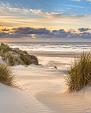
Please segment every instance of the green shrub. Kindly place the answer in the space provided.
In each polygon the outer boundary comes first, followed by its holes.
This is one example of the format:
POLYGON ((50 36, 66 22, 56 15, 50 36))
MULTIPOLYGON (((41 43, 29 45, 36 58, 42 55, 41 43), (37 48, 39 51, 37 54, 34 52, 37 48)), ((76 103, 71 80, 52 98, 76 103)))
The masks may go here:
POLYGON ((89 53, 83 53, 80 57, 80 58, 75 60, 73 65, 69 71, 68 70, 68 75, 66 81, 67 79, 67 84, 69 89, 71 92, 74 91, 78 91, 87 85, 91 82, 91 54, 89 53))
POLYGON ((30 55, 25 51, 20 50, 17 48, 10 48, 8 45, 1 43, 0 48, 0 56, 1 56, 3 61, 5 61, 5 63, 11 66, 17 65, 21 65, 19 64, 24 65, 28 65, 33 64, 38 65, 38 61, 37 57, 33 56, 34 55, 30 55))
POLYGON ((5 60, 7 64, 11 66, 14 66, 16 62, 15 63, 15 59, 12 53, 7 52, 7 53, 4 54, 3 58, 4 62, 5 60))
POLYGON ((28 54, 20 54, 20 58, 22 61, 24 65, 28 65, 31 64, 31 60, 28 54))
POLYGON ((1 55, 6 52, 10 51, 11 49, 7 44, 1 43, 0 47, 0 51, 1 55))
POLYGON ((9 86, 13 85, 13 77, 10 70, 6 65, 0 64, 0 82, 7 85, 11 85, 9 86))

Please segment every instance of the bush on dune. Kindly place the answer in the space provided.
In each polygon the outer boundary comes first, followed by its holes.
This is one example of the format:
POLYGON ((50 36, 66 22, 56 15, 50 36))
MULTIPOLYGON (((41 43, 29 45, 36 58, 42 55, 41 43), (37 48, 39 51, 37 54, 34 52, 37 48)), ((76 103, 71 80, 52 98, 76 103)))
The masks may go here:
POLYGON ((36 57, 32 55, 26 54, 20 54, 20 58, 25 66, 26 65, 34 64, 38 65, 38 61, 36 57))
POLYGON ((14 57, 11 53, 7 52, 9 53, 6 53, 3 59, 5 60, 7 64, 11 66, 15 65, 15 61, 14 57))
POLYGON ((23 64, 27 65, 31 64, 31 60, 28 54, 20 53, 20 59, 21 59, 23 64))
POLYGON ((2 58, 6 63, 7 64, 10 66, 19 65, 19 64, 23 64, 20 58, 18 58, 20 57, 11 53, 13 52, 7 52, 7 54, 6 52, 2 58))
POLYGON ((18 48, 10 48, 8 45, 1 43, 0 48, 0 56, 1 56, 3 61, 5 61, 5 63, 11 66, 18 65, 28 65, 33 64, 38 65, 38 61, 37 57, 29 54, 25 51, 23 51, 18 48))
POLYGON ((0 54, 3 55, 3 53, 10 51, 11 49, 9 46, 3 43, 1 43, 0 48, 0 54))
POLYGON ((38 61, 37 57, 33 56, 35 55, 30 55, 31 63, 34 64, 38 65, 38 61))
POLYGON ((79 59, 77 61, 76 59, 73 65, 69 71, 68 70, 68 75, 66 81, 67 79, 67 83, 69 90, 69 91, 73 92, 74 91, 79 91, 80 90, 89 84, 90 84, 91 80, 91 54, 89 53, 83 53, 79 59))
POLYGON ((13 84, 13 77, 14 79, 13 75, 12 75, 10 70, 6 65, 0 64, 0 82, 7 85, 12 86, 13 84))

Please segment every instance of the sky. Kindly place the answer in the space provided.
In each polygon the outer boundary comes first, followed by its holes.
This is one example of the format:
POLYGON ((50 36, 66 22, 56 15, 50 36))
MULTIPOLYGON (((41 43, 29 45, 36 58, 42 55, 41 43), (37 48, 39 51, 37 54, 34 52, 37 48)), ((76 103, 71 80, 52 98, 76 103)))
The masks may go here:
POLYGON ((91 0, 0 0, 0 28, 6 27, 10 29, 14 28, 15 27, 27 27, 42 28, 46 28, 51 30, 56 29, 63 29, 67 30, 70 29, 87 28, 91 28, 91 0))

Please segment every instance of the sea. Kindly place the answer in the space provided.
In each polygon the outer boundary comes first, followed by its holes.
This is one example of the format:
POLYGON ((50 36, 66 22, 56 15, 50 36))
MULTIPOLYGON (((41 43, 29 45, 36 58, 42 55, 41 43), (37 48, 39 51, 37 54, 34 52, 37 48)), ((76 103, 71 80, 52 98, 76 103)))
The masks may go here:
POLYGON ((14 42, 12 43, 8 43, 10 47, 14 48, 18 48, 25 51, 29 52, 31 54, 36 55, 39 61, 39 64, 43 65, 47 67, 54 68, 56 65, 56 67, 62 69, 63 71, 63 67, 65 69, 69 69, 67 68, 71 66, 70 65, 74 62, 74 57, 76 56, 71 55, 74 53, 79 54, 77 53, 86 52, 90 52, 91 50, 91 42, 14 42))
POLYGON ((87 51, 91 51, 91 42, 12 42, 14 43, 9 43, 10 46, 14 48, 19 48, 26 51, 38 51, 36 52, 40 51, 43 52, 41 51, 46 52, 54 52, 52 51, 56 52, 60 52, 58 53, 65 52, 80 52, 87 51))

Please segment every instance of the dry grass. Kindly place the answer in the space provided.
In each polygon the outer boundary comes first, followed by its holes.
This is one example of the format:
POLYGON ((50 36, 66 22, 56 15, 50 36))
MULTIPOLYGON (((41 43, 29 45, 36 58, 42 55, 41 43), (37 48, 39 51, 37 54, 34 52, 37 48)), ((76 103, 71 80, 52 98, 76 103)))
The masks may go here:
POLYGON ((3 64, 0 64, 0 82, 7 85, 12 86, 13 84, 13 79, 14 77, 11 73, 10 69, 8 68, 9 67, 3 64))
POLYGON ((79 57, 81 58, 77 60, 77 58, 74 62, 74 63, 69 71, 68 70, 68 75, 66 80, 67 82, 68 88, 69 86, 69 91, 73 92, 74 91, 78 91, 85 87, 87 85, 91 82, 91 54, 89 53, 84 53, 79 57))

